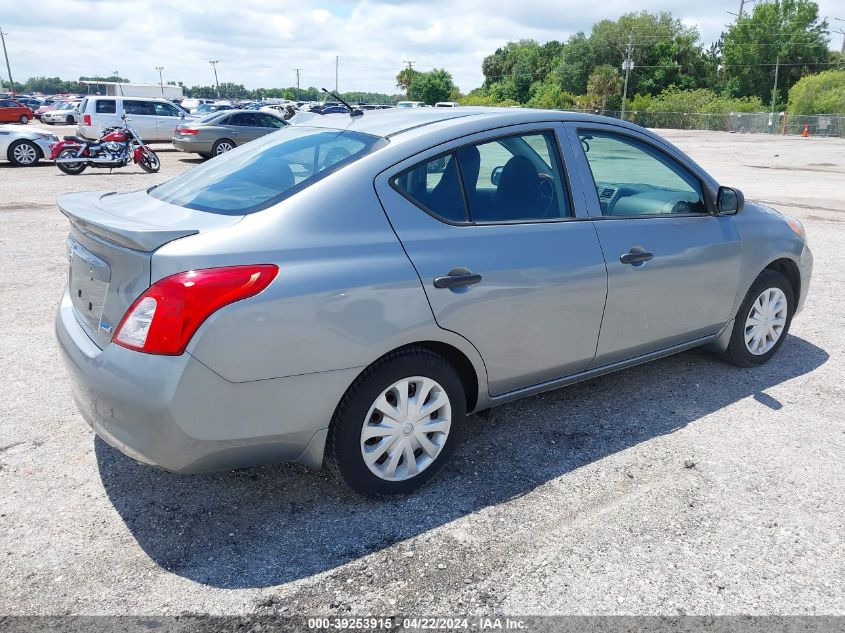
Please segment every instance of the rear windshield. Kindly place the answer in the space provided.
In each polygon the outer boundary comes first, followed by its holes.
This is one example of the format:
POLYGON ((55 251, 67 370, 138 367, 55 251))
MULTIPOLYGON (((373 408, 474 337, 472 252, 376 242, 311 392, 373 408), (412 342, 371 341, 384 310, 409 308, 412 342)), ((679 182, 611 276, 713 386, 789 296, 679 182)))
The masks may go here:
POLYGON ((263 210, 300 191, 324 177, 387 144, 387 140, 380 137, 348 131, 329 130, 299 126, 286 127, 212 159, 202 165, 150 190, 150 196, 168 203, 192 209, 227 215, 244 215, 263 210))

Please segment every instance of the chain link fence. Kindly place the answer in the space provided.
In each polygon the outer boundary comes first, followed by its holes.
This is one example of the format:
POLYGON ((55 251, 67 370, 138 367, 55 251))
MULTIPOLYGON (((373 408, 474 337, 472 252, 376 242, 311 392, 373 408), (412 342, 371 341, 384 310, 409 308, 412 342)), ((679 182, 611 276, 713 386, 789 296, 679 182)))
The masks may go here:
MULTIPOLYGON (((845 116, 833 114, 829 115, 792 115, 785 113, 707 113, 660 112, 626 111, 624 119, 644 127, 697 130, 709 130, 742 133, 802 135, 845 138, 845 116)), ((616 118, 623 118, 620 111, 611 111, 604 114, 616 118)))

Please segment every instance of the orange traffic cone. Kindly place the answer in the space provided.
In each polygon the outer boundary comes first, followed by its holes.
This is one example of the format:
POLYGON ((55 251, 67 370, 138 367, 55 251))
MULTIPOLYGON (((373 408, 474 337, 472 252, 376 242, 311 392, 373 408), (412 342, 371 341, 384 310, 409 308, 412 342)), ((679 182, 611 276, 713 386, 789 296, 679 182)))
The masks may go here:
POLYGON ((809 137, 809 125, 807 124, 805 124, 801 136, 807 138, 805 137, 809 137))

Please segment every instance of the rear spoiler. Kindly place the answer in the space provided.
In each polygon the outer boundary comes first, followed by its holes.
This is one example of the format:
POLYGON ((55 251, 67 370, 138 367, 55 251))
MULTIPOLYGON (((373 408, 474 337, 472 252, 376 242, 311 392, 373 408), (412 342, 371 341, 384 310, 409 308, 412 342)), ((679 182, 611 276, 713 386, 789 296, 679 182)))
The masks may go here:
POLYGON ((57 202, 59 209, 73 224, 83 231, 105 239, 118 245, 135 250, 150 252, 171 241, 199 233, 198 228, 180 228, 157 225, 129 215, 120 215, 110 212, 102 206, 101 200, 112 194, 90 193, 75 193, 61 196, 57 202))

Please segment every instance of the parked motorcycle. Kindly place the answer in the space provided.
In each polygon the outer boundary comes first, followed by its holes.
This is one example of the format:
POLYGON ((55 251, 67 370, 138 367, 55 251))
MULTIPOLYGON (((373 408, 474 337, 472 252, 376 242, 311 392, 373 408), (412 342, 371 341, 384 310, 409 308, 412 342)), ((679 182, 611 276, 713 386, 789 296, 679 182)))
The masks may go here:
POLYGON ((131 160, 146 172, 154 173, 160 170, 160 161, 156 153, 146 145, 135 130, 129 126, 125 113, 122 117, 122 125, 105 128, 100 139, 96 141, 89 141, 78 136, 66 136, 51 149, 51 158, 62 172, 72 175, 81 174, 87 167, 106 168, 112 169, 126 166, 131 160))

